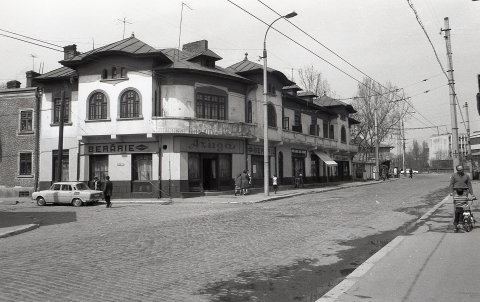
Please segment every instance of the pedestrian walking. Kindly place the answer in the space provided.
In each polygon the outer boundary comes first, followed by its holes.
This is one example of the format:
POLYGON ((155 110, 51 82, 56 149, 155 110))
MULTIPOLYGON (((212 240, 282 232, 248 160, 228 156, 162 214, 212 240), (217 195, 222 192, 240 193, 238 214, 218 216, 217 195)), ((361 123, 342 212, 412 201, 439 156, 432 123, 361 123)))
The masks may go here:
POLYGON ((113 185, 111 181, 109 176, 106 176, 106 180, 103 192, 104 193, 104 197, 107 204, 106 206, 107 208, 111 208, 112 207, 111 198, 113 190, 113 185))
POLYGON ((239 173, 235 178, 235 187, 234 196, 238 195, 236 194, 242 195, 242 184, 241 173, 239 173))
POLYGON ((272 180, 273 188, 275 195, 278 190, 278 179, 276 175, 273 175, 272 180))
POLYGON ((241 175, 241 187, 243 195, 246 195, 248 192, 249 182, 250 184, 250 178, 247 172, 247 170, 243 170, 242 174, 241 175))
POLYGON ((409 178, 413 178, 413 171, 411 168, 409 171, 409 178))

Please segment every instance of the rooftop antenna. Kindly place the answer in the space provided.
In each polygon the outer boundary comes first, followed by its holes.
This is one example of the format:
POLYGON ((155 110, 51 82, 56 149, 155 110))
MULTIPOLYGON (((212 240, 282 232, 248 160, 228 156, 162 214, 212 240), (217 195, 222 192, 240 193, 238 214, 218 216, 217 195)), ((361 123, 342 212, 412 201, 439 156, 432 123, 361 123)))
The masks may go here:
POLYGON ((34 67, 35 59, 37 56, 33 54, 30 54, 31 58, 32 56, 32 62, 33 60, 32 65, 32 69, 34 72, 34 67))
POLYGON ((181 38, 182 28, 183 14, 184 6, 185 6, 191 10, 193 10, 189 5, 183 2, 182 3, 181 10, 181 14, 179 30, 178 47, 178 62, 180 59, 179 60, 180 54, 181 38))
POLYGON ((125 39, 125 28, 126 24, 132 24, 131 22, 127 21, 125 17, 122 19, 124 20, 118 19, 119 22, 123 23, 123 35, 122 39, 125 39))

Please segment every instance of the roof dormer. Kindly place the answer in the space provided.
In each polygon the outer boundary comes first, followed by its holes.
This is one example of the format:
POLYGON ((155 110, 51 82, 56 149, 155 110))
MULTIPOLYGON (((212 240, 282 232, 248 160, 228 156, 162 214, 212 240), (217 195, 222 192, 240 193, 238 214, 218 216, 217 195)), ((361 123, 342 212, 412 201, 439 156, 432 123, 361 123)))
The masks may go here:
POLYGON ((187 59, 187 60, 192 62, 197 63, 205 67, 215 68, 215 62, 222 59, 222 58, 212 51, 208 49, 208 40, 201 40, 193 42, 182 45, 182 51, 191 54, 187 59))

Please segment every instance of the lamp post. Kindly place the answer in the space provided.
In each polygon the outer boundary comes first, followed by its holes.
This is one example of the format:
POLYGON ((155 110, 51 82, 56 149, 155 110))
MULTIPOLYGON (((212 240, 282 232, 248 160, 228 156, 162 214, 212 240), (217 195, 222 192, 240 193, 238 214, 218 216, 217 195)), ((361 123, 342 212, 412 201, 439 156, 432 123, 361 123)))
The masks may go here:
POLYGON ((267 78, 267 58, 266 41, 267 35, 269 30, 275 22, 279 20, 284 18, 286 19, 291 18, 297 15, 296 11, 280 17, 279 17, 272 22, 268 27, 265 34, 263 45, 263 58, 262 56, 264 62, 263 75, 264 104, 264 138, 263 136, 264 142, 264 193, 267 197, 269 194, 269 168, 268 135, 268 109, 267 96, 268 92, 267 83, 268 85, 267 78))

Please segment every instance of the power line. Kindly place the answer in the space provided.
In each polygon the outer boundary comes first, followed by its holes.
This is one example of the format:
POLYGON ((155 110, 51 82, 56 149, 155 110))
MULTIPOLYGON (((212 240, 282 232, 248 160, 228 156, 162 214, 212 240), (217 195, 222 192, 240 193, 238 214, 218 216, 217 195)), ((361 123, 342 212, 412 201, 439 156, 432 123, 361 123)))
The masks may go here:
POLYGON ((0 31, 6 32, 12 34, 17 35, 21 37, 29 39, 40 42, 46 44, 47 44, 58 47, 63 49, 63 47, 55 44, 38 39, 23 35, 17 33, 2 29, 0 29, 0 31))
POLYGON ((56 49, 51 47, 47 46, 32 42, 22 39, 14 37, 0 33, 1 36, 4 36, 13 39, 17 40, 31 44, 35 45, 49 49, 54 50, 59 52, 63 52, 63 50, 56 49))

